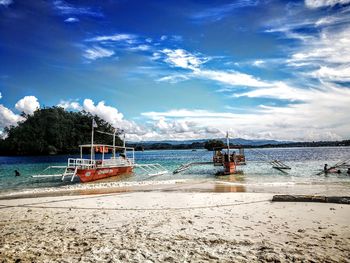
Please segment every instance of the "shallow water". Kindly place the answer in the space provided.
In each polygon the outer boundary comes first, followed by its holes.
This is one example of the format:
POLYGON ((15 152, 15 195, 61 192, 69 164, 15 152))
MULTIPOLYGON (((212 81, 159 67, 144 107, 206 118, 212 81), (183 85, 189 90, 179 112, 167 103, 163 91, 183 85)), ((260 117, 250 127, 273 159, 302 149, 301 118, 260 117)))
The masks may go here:
MULTIPOLYGON (((199 161, 203 162, 210 161, 212 157, 212 153, 205 150, 163 150, 155 151, 135 152, 136 163, 159 163, 169 170, 170 174, 154 177, 150 177, 144 174, 141 170, 136 169, 134 175, 110 178, 101 181, 125 181, 129 182, 169 180, 180 179, 199 179, 218 180, 234 182, 241 184, 250 185, 254 184, 270 186, 287 185, 292 185, 296 183, 311 184, 315 183, 330 184, 343 184, 350 185, 350 176, 347 176, 345 172, 341 174, 331 174, 327 176, 320 176, 316 174, 322 170, 325 163, 331 165, 337 163, 338 161, 350 158, 350 147, 319 147, 315 148, 303 148, 249 149, 245 150, 247 165, 238 167, 241 173, 235 176, 229 176, 216 177, 215 173, 221 169, 210 165, 201 165, 175 175, 171 172, 182 164, 190 162, 199 161), (278 159, 293 168, 285 173, 275 170, 266 160, 278 159)), ((59 186, 73 184, 69 181, 63 182, 58 178, 32 178, 31 175, 40 174, 46 167, 54 165, 66 165, 67 158, 79 157, 76 155, 61 155, 56 156, 14 157, 0 157, 0 192, 4 192, 25 189, 59 186), (21 174, 18 178, 14 176, 14 170, 18 170, 21 174)))

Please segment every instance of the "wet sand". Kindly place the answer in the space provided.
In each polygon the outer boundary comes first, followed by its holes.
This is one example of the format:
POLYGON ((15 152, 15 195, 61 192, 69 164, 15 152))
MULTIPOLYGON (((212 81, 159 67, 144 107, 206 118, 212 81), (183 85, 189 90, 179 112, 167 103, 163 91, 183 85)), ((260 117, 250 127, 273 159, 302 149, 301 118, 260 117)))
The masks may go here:
POLYGON ((319 193, 349 193, 349 188, 338 186, 326 186, 315 188, 307 186, 276 187, 271 193, 246 193, 216 184, 211 185, 206 182, 197 182, 197 184, 182 183, 156 186, 152 189, 141 189, 137 191, 69 196, 57 196, 0 200, 0 262, 67 262, 296 262, 349 262, 350 248, 350 205, 319 203, 271 203, 272 192, 319 193), (216 188, 218 192, 208 191, 216 188))

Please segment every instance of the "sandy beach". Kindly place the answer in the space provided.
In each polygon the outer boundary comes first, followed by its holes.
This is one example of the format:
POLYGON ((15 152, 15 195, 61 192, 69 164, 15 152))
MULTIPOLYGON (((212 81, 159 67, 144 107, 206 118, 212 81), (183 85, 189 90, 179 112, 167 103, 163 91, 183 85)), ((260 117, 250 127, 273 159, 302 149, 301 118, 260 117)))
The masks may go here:
POLYGON ((7 199, 0 201, 0 232, 1 236, 0 251, 1 262, 207 262, 349 262, 350 246, 350 206, 341 204, 317 203, 292 203, 270 202, 274 193, 246 193, 198 191, 191 191, 190 184, 183 183, 176 185, 148 190, 102 194, 7 199))

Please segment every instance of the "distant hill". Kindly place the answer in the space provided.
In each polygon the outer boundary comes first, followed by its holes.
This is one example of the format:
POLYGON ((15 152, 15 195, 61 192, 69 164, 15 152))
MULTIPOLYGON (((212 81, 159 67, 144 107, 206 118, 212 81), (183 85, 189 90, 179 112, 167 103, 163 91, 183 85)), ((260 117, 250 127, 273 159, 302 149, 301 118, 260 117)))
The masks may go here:
MULTIPOLYGON (((242 145, 246 148, 275 148, 298 147, 313 147, 336 146, 350 146, 350 140, 336 141, 330 141, 296 142, 285 141, 267 140, 250 140, 239 138, 230 139, 230 145, 242 145)), ((133 142, 129 142, 128 146, 137 148, 135 150, 154 150, 177 149, 199 149, 204 148, 205 143, 209 139, 199 139, 195 140, 184 140, 180 141, 176 140, 152 141, 133 142)), ((221 140, 226 144, 226 138, 216 139, 221 140)))
MULTIPOLYGON (((258 146, 270 144, 270 145, 274 145, 287 143, 291 143, 290 141, 286 141, 266 140, 261 140, 255 139, 257 140, 251 140, 240 138, 232 138, 234 139, 230 139, 230 144, 237 145, 245 145, 258 146)), ((140 144, 144 145, 159 144, 183 145, 189 145, 195 143, 203 143, 207 141, 209 139, 196 139, 194 140, 172 140, 152 141, 132 142, 129 143, 132 144, 140 144)), ((226 143, 226 138, 220 138, 216 140, 220 140, 226 143)))

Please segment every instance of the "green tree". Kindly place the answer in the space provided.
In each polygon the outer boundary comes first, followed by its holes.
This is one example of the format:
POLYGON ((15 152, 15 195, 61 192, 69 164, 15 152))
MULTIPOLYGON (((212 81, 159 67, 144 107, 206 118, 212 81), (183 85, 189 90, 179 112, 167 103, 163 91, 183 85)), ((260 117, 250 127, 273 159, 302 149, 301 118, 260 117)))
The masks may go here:
POLYGON ((204 147, 205 149, 209 150, 213 150, 215 148, 220 148, 218 149, 222 148, 221 149, 225 147, 224 143, 220 140, 218 140, 212 139, 214 140, 209 140, 205 142, 204 147))

